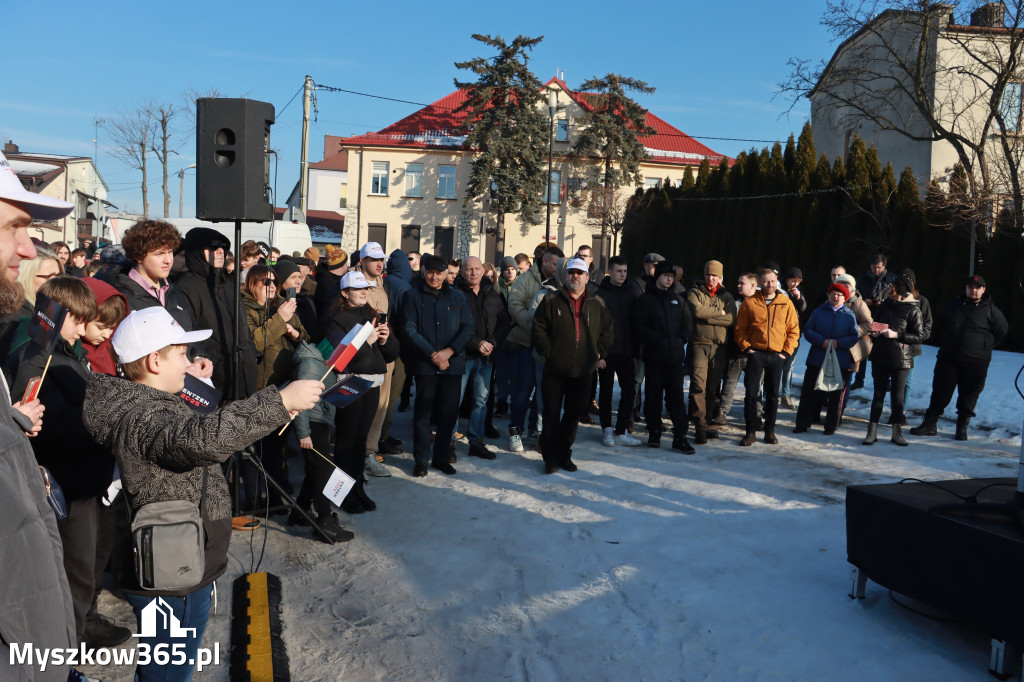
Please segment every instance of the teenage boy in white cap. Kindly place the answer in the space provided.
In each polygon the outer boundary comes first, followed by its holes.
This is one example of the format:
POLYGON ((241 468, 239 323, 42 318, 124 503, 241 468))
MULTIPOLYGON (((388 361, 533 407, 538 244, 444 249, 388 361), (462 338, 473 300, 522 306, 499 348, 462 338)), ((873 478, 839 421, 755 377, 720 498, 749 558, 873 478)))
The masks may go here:
MULTIPOLYGON (((389 301, 384 285, 384 272, 388 257, 378 242, 368 242, 360 249, 357 270, 362 272, 367 281, 375 286, 369 290, 368 303, 379 313, 389 314, 389 301)), ((387 370, 378 397, 378 406, 366 439, 366 470, 372 475, 381 476, 387 472, 376 458, 390 394, 390 388, 395 365, 393 361, 387 363, 387 370)))
MULTIPOLYGON (((324 387, 319 381, 294 381, 280 390, 272 385, 207 415, 197 412, 179 397, 190 362, 186 354, 187 345, 209 338, 212 330, 185 331, 162 306, 130 312, 111 339, 124 378, 94 373, 86 393, 85 426, 96 441, 113 451, 119 465, 124 493, 133 514, 145 503, 185 500, 200 506, 205 534, 205 571, 189 589, 142 590, 132 574, 122 588, 141 625, 142 611, 157 598, 172 609, 182 628, 195 628, 193 636, 174 638, 174 646, 184 645, 184 661, 194 660, 208 620, 213 582, 225 571, 231 528, 231 506, 228 486, 219 466, 234 452, 279 428, 299 411, 314 407, 324 387)), ((166 667, 153 664, 136 668, 136 680, 165 679, 166 667)), ((161 629, 155 636, 141 639, 155 648, 158 644, 172 645, 170 631, 161 629)))
MULTIPOLYGON (((72 601, 62 561, 62 549, 54 514, 48 505, 43 481, 24 428, 37 431, 43 410, 38 399, 21 407, 16 420, 6 380, 2 380, 0 391, 0 546, 9 550, 0 552, 0 656, 13 679, 62 681, 70 679, 68 665, 48 665, 42 671, 34 660, 20 665, 11 659, 10 644, 31 644, 40 649, 77 647, 72 601), (20 425, 24 415, 28 417, 24 427, 20 425)), ((67 216, 75 206, 70 203, 26 191, 5 157, 0 153, 0 261, 6 269, 0 278, 0 316, 10 315, 18 309, 24 296, 21 286, 15 282, 21 260, 35 258, 36 252, 27 230, 34 220, 55 220, 67 216)))

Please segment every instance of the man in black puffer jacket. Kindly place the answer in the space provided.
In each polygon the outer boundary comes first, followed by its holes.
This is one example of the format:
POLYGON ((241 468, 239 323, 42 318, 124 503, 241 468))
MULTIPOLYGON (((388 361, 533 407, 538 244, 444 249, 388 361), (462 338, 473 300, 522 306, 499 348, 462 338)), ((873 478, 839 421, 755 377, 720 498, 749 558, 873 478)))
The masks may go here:
POLYGON ((473 334, 466 348, 466 371, 462 376, 461 396, 465 395, 468 386, 472 392, 472 410, 467 433, 470 445, 469 455, 493 460, 496 456, 484 446, 484 423, 496 349, 505 339, 511 327, 511 321, 501 297, 495 289, 490 279, 484 276, 483 262, 477 257, 468 257, 461 262, 460 272, 455 281, 455 286, 465 297, 473 316, 473 334))
POLYGON ((660 447, 662 400, 664 394, 673 425, 674 438, 672 448, 685 454, 694 454, 695 450, 686 439, 688 424, 683 392, 685 345, 690 336, 693 324, 690 307, 673 289, 675 281, 675 268, 670 262, 658 262, 654 272, 654 286, 648 286, 636 304, 633 321, 633 328, 642 346, 646 377, 645 414, 649 434, 648 447, 660 447))
POLYGON ((224 399, 233 400, 247 397, 257 389, 257 359, 247 324, 243 320, 241 332, 237 333, 234 298, 237 281, 226 274, 223 266, 225 249, 229 247, 228 240, 214 229, 200 227, 191 229, 185 236, 184 245, 185 258, 188 271, 174 283, 188 302, 197 329, 213 329, 212 335, 203 344, 209 358, 213 361, 212 381, 217 389, 223 392, 224 399), (237 391, 231 365, 231 356, 236 343, 236 332, 241 355, 239 361, 240 380, 237 391))
POLYGON ((936 435, 938 419, 951 400, 954 389, 958 394, 956 406, 958 414, 955 439, 966 440, 968 423, 974 415, 974 409, 985 384, 992 351, 1006 337, 1008 326, 1005 316, 992 302, 986 291, 986 281, 981 275, 973 275, 967 280, 965 293, 948 304, 944 313, 945 329, 935 365, 931 398, 923 424, 910 430, 913 435, 936 435))

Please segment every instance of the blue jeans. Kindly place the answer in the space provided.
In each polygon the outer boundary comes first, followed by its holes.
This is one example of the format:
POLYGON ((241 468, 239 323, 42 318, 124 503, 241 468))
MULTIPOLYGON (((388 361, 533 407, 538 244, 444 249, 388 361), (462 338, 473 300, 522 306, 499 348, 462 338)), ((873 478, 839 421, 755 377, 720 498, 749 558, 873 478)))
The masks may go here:
POLYGON ((138 639, 149 645, 151 657, 157 645, 165 644, 172 661, 180 658, 181 647, 184 643, 184 664, 178 665, 151 663, 145 666, 136 666, 135 682, 188 682, 192 679, 196 664, 187 664, 188 659, 195 661, 209 617, 213 584, 195 590, 184 597, 165 597, 134 595, 126 595, 126 599, 134 610, 140 633, 143 627, 143 609, 159 599, 168 605, 183 629, 195 628, 195 632, 183 637, 171 637, 167 623, 170 619, 164 617, 158 612, 156 616, 156 636, 138 639), (175 644, 180 648, 174 649, 175 644))
POLYGON ((517 347, 510 356, 512 381, 511 390, 510 428, 516 427, 523 430, 530 405, 530 401, 536 382, 535 364, 531 349, 527 347, 517 347))
POLYGON ((797 346, 792 353, 786 359, 783 366, 783 371, 780 392, 780 398, 790 398, 792 390, 791 383, 792 385, 793 367, 799 345, 799 341, 797 346))
MULTIPOLYGON (((470 444, 482 440, 486 413, 486 407, 490 385, 491 376, 494 368, 494 363, 487 357, 480 357, 476 358, 467 358, 465 372, 462 376, 460 395, 460 404, 465 395, 468 384, 472 391, 472 409, 467 434, 470 444)), ((458 421, 451 437, 454 438, 454 432, 458 426, 458 421)))

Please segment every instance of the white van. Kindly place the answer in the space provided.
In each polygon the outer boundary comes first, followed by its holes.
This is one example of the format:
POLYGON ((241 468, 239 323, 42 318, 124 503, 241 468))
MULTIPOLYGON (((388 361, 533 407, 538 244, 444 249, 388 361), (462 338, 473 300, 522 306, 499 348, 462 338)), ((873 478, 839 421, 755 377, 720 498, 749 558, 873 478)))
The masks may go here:
MULTIPOLYGON (((279 220, 263 223, 249 222, 241 222, 242 243, 249 240, 264 242, 272 247, 278 248, 282 254, 290 255, 297 251, 301 254, 312 245, 310 231, 307 224, 279 220)), ((234 222, 220 222, 216 223, 192 218, 172 218, 164 220, 176 226, 183 237, 193 227, 205 227, 213 229, 223 234, 234 253, 234 238, 235 226, 234 222)), ((108 221, 111 232, 108 236, 115 243, 120 243, 123 233, 140 218, 113 218, 108 221)))

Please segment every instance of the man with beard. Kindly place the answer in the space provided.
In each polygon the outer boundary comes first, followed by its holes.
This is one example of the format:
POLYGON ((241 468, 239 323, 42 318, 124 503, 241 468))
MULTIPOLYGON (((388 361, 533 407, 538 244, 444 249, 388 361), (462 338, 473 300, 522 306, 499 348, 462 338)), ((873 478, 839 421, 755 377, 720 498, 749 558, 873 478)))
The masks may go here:
POLYGON ((187 301, 196 329, 212 329, 212 335, 201 344, 213 363, 212 380, 216 388, 223 392, 224 400, 235 400, 247 397, 257 389, 257 367, 256 354, 246 325, 239 331, 236 326, 234 296, 238 290, 236 281, 224 272, 225 249, 229 247, 228 240, 220 233, 210 228, 198 227, 190 230, 185 234, 184 249, 187 270, 175 283, 187 301), (237 389, 231 361, 236 344, 236 336, 241 355, 239 359, 239 379, 237 389))
POLYGON ((579 419, 585 412, 593 372, 606 366, 605 358, 612 344, 614 331, 611 315, 595 294, 587 291, 589 279, 588 267, 583 259, 571 258, 566 265, 567 278, 564 286, 542 299, 533 318, 532 338, 534 347, 545 360, 541 385, 543 417, 541 448, 547 475, 563 469, 573 473, 577 468, 571 457, 579 419))
POLYGON ((717 438, 717 432, 709 429, 708 421, 716 408, 718 388, 728 358, 727 332, 735 320, 735 306, 733 296, 722 286, 723 264, 715 259, 706 263, 704 269, 704 281, 689 292, 687 298, 694 320, 694 336, 690 347, 691 367, 689 397, 689 416, 694 425, 696 444, 706 444, 709 439, 717 438))
MULTIPOLYGON (((13 408, 8 386, 5 380, 0 395, 0 543, 10 551, 0 552, 0 575, 4 576, 0 590, 0 655, 16 679, 63 681, 70 678, 67 665, 48 666, 40 671, 33 662, 23 665, 13 662, 9 648, 12 643, 30 643, 39 648, 67 648, 77 646, 72 600, 62 561, 62 548, 54 514, 47 503, 44 482, 25 432, 38 433, 43 411, 38 399, 24 405, 16 401, 13 408)), ((24 297, 23 289, 15 281, 21 260, 35 258, 36 252, 27 230, 34 220, 57 220, 70 214, 73 204, 26 191, 4 156, 0 153, 0 255, 7 270, 0 279, 0 315, 7 316, 18 310, 24 297)))
POLYGON ((956 406, 958 414, 955 435, 955 440, 967 440, 967 429, 979 396, 984 388, 992 351, 1005 337, 1008 331, 1007 320, 986 292, 986 280, 980 275, 972 275, 966 282, 965 292, 948 304, 944 312, 945 328, 941 345, 935 362, 931 399, 922 424, 910 430, 913 435, 933 436, 937 434, 937 421, 950 401, 954 390, 958 393, 956 406))

